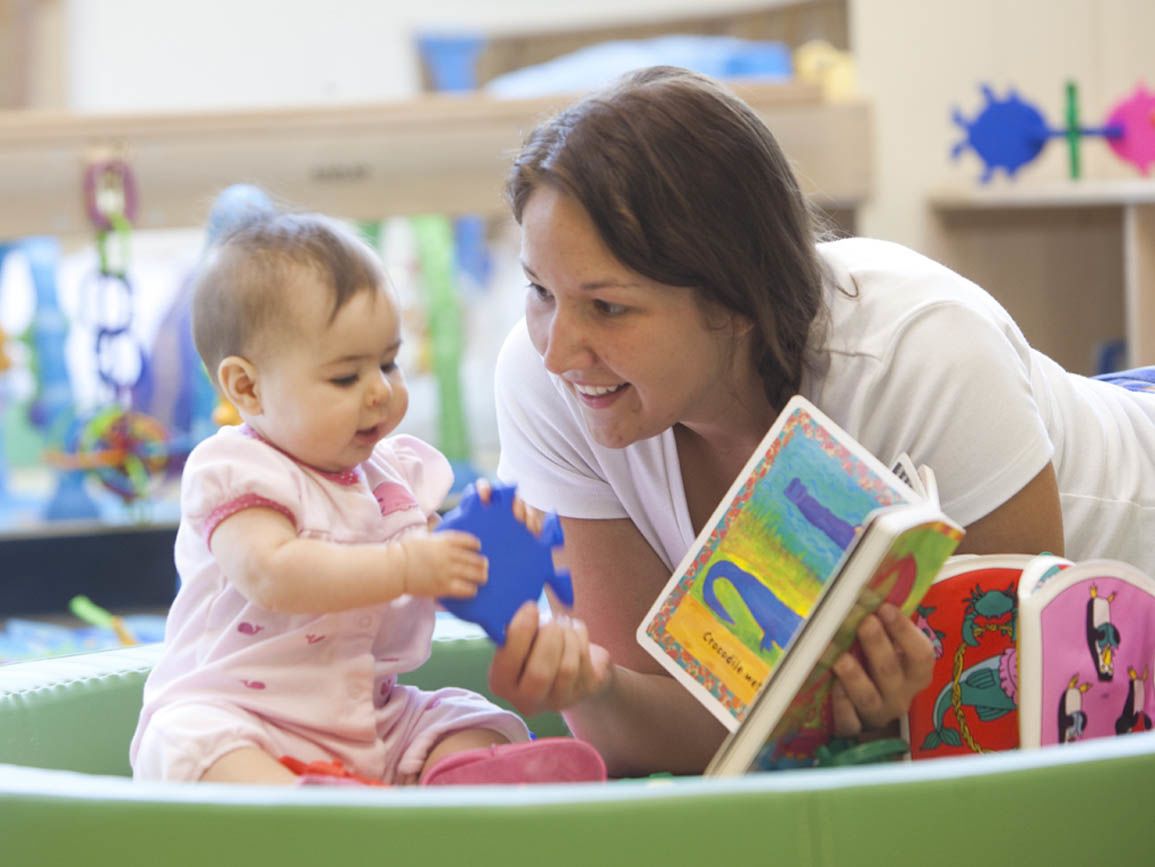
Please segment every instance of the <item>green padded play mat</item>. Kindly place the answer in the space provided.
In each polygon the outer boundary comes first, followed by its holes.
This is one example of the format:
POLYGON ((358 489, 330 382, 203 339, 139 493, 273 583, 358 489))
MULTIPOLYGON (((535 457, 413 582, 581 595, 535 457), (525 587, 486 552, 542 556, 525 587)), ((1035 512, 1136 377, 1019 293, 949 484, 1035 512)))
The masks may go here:
MULTIPOLYGON (((748 864, 801 865, 1096 865, 1150 863, 1152 814, 1155 803, 1155 732, 1036 751, 851 768, 781 772, 728 780, 693 778, 633 780, 587 785, 420 789, 280 788, 135 784, 128 777, 127 748, 139 708, 144 679, 158 652, 155 645, 0 666, 0 865, 210 867, 237 864, 285 867, 348 864, 559 865, 748 864)), ((429 685, 452 683, 483 690, 491 645, 482 638, 435 641, 434 657, 411 682, 429 685)), ((560 718, 547 716, 529 721, 538 734, 564 733, 560 718)))

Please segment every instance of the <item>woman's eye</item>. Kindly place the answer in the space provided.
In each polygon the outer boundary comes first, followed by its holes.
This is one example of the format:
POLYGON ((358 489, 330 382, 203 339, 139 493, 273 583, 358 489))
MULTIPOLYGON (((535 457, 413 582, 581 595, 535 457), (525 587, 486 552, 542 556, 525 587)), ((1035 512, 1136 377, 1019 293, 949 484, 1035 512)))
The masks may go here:
POLYGON ((552 297, 548 290, 536 283, 530 282, 528 286, 529 291, 533 294, 536 299, 540 301, 549 301, 552 297))
POLYGON ((626 307, 623 305, 599 299, 594 301, 594 305, 598 312, 608 316, 616 316, 620 315, 626 311, 626 307))
POLYGON ((391 374, 398 369, 398 365, 396 361, 390 361, 392 362, 383 363, 380 367, 381 371, 387 374, 391 374))
POLYGON ((350 387, 356 383, 358 378, 356 374, 333 378, 330 381, 332 384, 340 388, 346 388, 350 387))

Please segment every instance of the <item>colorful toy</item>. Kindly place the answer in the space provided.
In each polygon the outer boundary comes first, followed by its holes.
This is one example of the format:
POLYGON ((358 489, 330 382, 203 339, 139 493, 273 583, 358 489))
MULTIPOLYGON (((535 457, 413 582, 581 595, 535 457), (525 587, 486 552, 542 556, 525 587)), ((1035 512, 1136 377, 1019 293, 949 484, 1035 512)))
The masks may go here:
POLYGON ((386 783, 357 774, 349 769, 339 760, 326 761, 318 760, 307 762, 292 756, 285 755, 278 758, 281 764, 296 775, 308 779, 315 784, 322 779, 336 785, 359 785, 375 787, 388 787, 386 783))
POLYGON ((152 479, 160 475, 174 462, 186 456, 192 445, 175 442, 161 423, 151 416, 112 405, 104 407, 76 426, 64 452, 49 451, 46 455, 48 462, 63 470, 92 472, 105 488, 115 494, 125 503, 131 503, 144 498, 148 494, 152 479))
MULTIPOLYGON (((35 387, 28 410, 28 419, 51 451, 63 448, 75 423, 75 398, 66 358, 69 330, 69 323, 60 305, 56 271, 60 253, 58 241, 47 236, 22 239, 19 246, 27 261, 35 293, 35 305, 32 322, 27 334, 28 362, 34 376, 35 387)), ((100 510, 84 488, 84 473, 78 470, 65 470, 58 475, 56 487, 44 510, 43 517, 48 520, 83 520, 97 518, 100 510)))
POLYGON ((60 484, 46 515, 50 518, 96 517, 80 513, 89 506, 84 497, 84 474, 91 473, 127 506, 145 501, 153 478, 178 465, 191 447, 185 436, 174 440, 160 421, 131 407, 142 381, 150 380, 149 359, 144 347, 132 332, 134 288, 128 272, 131 231, 137 205, 137 192, 133 172, 122 159, 95 161, 86 169, 84 187, 86 209, 95 232, 99 266, 92 280, 90 296, 94 303, 95 369, 111 400, 84 418, 72 418, 61 447, 48 447, 47 460, 61 471, 60 484))
POLYGON ((488 558, 490 579, 471 600, 441 598, 440 603, 458 618, 480 625, 495 644, 504 645, 507 624, 525 602, 539 600, 545 585, 549 586, 565 606, 572 606, 574 600, 572 582, 568 572, 555 570, 552 559, 552 549, 563 544, 563 534, 556 515, 548 516, 538 537, 512 514, 516 485, 492 487, 489 504, 483 503, 475 488, 467 489, 457 507, 446 515, 437 531, 452 529, 473 533, 482 541, 481 552, 488 558))
POLYGON ((136 212, 137 195, 134 176, 129 166, 122 160, 111 159, 91 163, 85 173, 85 192, 87 213, 95 230, 99 267, 94 279, 96 314, 95 354, 97 374, 117 402, 127 402, 131 391, 146 373, 147 357, 143 347, 132 333, 134 287, 128 272, 132 221, 136 212))
POLYGON ((971 121, 955 109, 952 120, 965 132, 965 138, 954 145, 951 157, 956 159, 968 149, 974 152, 984 164, 981 183, 989 182, 997 168, 1013 178, 1021 167, 1036 159, 1051 139, 1065 138, 1068 146, 1070 178, 1078 179, 1081 173, 1080 142, 1084 136, 1104 137, 1114 153, 1122 160, 1132 164, 1145 176, 1155 159, 1155 95, 1139 83, 1129 97, 1112 107, 1104 126, 1084 127, 1080 125, 1077 85, 1069 82, 1066 87, 1066 125, 1060 129, 1050 127, 1041 111, 1012 89, 1005 99, 1000 99, 988 84, 981 85, 985 105, 971 121))
POLYGON ((461 366, 464 332, 456 281, 452 224, 444 217, 425 215, 412 218, 426 296, 426 313, 431 343, 432 368, 437 385, 439 411, 437 445, 450 461, 459 484, 471 483, 479 476, 469 461, 470 448, 461 377, 461 366))
MULTIPOLYGON (((4 416, 7 400, 7 382, 3 376, 12 366, 12 361, 5 348, 7 336, 4 330, 0 327, 0 419, 4 416)), ((2 425, 0 427, 0 504, 6 499, 7 491, 7 464, 2 425)), ((2 263, 4 255, 4 248, 0 247, 0 263, 2 263)))
POLYGON ((793 52, 793 62, 795 74, 800 81, 819 85, 823 92, 823 98, 828 101, 840 101, 852 98, 858 93, 856 64, 851 52, 839 50, 824 39, 812 39, 796 47, 793 52))
MULTIPOLYGON (((240 423, 236 411, 219 397, 193 343, 191 318, 192 273, 184 279, 161 323, 151 349, 149 367, 133 390, 132 406, 136 409, 157 417, 169 430, 172 436, 195 444, 223 425, 240 423)), ((206 250, 250 219, 275 212, 276 206, 263 190, 250 184, 235 184, 221 191, 212 204, 205 228, 204 246, 206 250)), ((175 462, 169 469, 180 468, 175 462)))
POLYGON ((79 595, 72 598, 69 603, 69 608, 72 614, 85 623, 96 627, 111 630, 116 636, 122 645, 128 646, 138 644, 137 640, 121 617, 112 614, 105 609, 99 606, 86 596, 79 595))

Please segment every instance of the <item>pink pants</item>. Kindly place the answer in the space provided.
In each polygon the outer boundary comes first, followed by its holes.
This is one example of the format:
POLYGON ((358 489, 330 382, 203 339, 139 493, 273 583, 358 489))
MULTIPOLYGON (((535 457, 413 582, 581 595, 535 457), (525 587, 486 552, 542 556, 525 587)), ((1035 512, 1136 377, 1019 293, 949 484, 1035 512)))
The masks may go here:
POLYGON ((198 782, 208 768, 225 755, 240 748, 256 747, 276 758, 287 754, 305 762, 338 760, 355 773, 391 784, 414 783, 431 749, 446 733, 482 728, 495 731, 513 743, 528 741, 528 729, 519 717, 496 706, 475 693, 454 687, 428 692, 409 686, 396 684, 385 706, 378 711, 378 737, 371 740, 350 740, 325 731, 291 727, 226 703, 183 701, 157 708, 143 730, 133 764, 135 780, 198 782))

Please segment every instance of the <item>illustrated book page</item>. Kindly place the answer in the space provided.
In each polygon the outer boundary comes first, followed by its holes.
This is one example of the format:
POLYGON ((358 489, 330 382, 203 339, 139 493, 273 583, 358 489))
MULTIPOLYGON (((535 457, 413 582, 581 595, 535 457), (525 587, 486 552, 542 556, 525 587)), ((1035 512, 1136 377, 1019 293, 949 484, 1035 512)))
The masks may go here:
POLYGON ((706 775, 734 775, 753 769, 765 770, 813 765, 821 748, 833 738, 833 716, 830 692, 834 679, 831 668, 840 655, 853 647, 860 621, 887 601, 909 617, 964 534, 961 528, 940 513, 935 502, 919 507, 884 509, 872 519, 859 545, 854 549, 837 583, 823 596, 784 659, 771 674, 739 729, 728 737, 706 770, 706 775))
POLYGON ((1095 737, 1112 736, 1151 729, 1155 709, 1155 693, 1152 689, 1152 667, 1155 656, 1155 580, 1132 566, 1113 560, 1087 560, 1074 565, 1029 586, 1020 586, 1020 736, 1023 747, 1069 743, 1095 737))
POLYGON ((788 403, 659 596, 638 629, 638 641, 733 732, 745 718, 749 706, 844 563, 872 514, 881 508, 918 502, 915 492, 805 399, 797 396, 788 403))
POLYGON ((915 610, 915 622, 933 644, 935 660, 930 686, 914 697, 902 730, 914 759, 945 757, 1018 748, 1017 593, 1020 580, 1032 572, 1070 565, 1070 561, 1048 556, 1010 555, 962 555, 951 557, 915 610))

